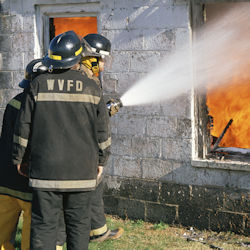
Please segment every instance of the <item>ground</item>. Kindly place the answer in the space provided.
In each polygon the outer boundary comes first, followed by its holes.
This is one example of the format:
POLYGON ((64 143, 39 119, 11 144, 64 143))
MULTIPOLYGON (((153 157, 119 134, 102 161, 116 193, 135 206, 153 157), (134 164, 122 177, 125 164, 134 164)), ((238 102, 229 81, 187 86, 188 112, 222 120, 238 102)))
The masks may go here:
MULTIPOLYGON (((240 249, 244 250, 250 247, 250 237, 235 234, 231 232, 223 232, 201 231, 193 228, 175 227, 163 223, 153 224, 139 220, 135 221, 131 220, 124 220, 115 216, 107 215, 107 225, 112 229, 119 227, 124 227, 124 235, 119 239, 96 243, 90 243, 89 250, 117 250, 166 250, 164 249, 172 250, 178 249, 181 250, 200 250, 211 249, 236 250, 240 249)), ((20 250, 20 246, 22 221, 20 219, 16 240, 16 250, 20 250)), ((65 246, 64 250, 68 249, 65 246)))

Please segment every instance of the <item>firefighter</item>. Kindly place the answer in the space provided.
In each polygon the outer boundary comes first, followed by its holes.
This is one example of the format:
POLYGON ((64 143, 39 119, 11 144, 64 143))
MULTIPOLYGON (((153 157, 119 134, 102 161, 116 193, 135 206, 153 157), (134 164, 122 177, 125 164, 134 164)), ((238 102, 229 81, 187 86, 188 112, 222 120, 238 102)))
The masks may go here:
MULTIPOLYGON (((111 44, 109 40, 103 36, 99 34, 87 34, 82 40, 82 45, 83 49, 81 63, 81 70, 91 78, 95 80, 96 84, 101 88, 101 84, 99 78, 98 80, 99 73, 103 71, 105 66, 111 62, 110 58, 111 44)), ((103 182, 101 177, 100 180, 92 198, 91 205, 91 224, 90 241, 103 241, 107 239, 117 239, 122 235, 124 230, 122 228, 118 228, 113 230, 108 229, 104 212, 103 193, 103 182)), ((115 114, 120 109, 115 107, 108 112, 110 116, 115 114)))
MULTIPOLYGON (((21 248, 25 250, 29 249, 30 235, 31 202, 32 197, 31 190, 28 185, 28 180, 26 177, 19 175, 16 168, 12 164, 12 147, 13 143, 14 127, 17 116, 21 106, 21 103, 24 97, 26 90, 29 86, 30 80, 34 78, 45 70, 42 66, 41 59, 37 59, 32 61, 27 65, 26 70, 25 78, 19 83, 19 87, 24 88, 23 92, 17 95, 12 99, 9 102, 6 107, 3 118, 2 129, 0 141, 0 216, 0 226, 1 230, 0 237, 0 249, 3 250, 5 249, 10 250, 14 249, 13 242, 11 242, 11 235, 15 236, 15 232, 20 214, 23 212, 23 220, 22 235, 21 248), (34 67, 36 71, 33 71, 34 67)), ((22 167, 27 166, 28 158, 28 152, 27 150, 25 156, 22 161, 22 167)))
POLYGON ((77 35, 72 31, 68 31, 53 38, 49 46, 48 55, 43 59, 43 64, 48 67, 49 72, 38 76, 32 81, 22 107, 15 131, 15 142, 13 148, 13 161, 19 172, 23 172, 19 165, 29 142, 31 150, 31 157, 29 171, 29 184, 33 189, 31 225, 31 250, 46 250, 55 249, 56 244, 57 224, 61 209, 63 209, 67 236, 67 248, 73 250, 83 250, 88 249, 90 226, 90 217, 89 213, 91 197, 99 178, 102 167, 107 163, 111 144, 109 119, 101 90, 92 79, 82 75, 79 71, 79 65, 82 49, 81 43, 77 35))

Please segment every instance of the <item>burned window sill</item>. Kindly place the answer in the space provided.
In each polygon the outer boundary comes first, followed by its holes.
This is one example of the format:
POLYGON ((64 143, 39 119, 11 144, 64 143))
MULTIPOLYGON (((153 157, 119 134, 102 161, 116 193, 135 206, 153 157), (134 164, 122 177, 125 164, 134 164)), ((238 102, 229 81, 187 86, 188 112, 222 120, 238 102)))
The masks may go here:
POLYGON ((250 172, 250 163, 235 161, 227 160, 221 161, 221 160, 203 159, 193 159, 191 163, 193 167, 201 168, 214 169, 221 169, 233 171, 243 171, 250 172))

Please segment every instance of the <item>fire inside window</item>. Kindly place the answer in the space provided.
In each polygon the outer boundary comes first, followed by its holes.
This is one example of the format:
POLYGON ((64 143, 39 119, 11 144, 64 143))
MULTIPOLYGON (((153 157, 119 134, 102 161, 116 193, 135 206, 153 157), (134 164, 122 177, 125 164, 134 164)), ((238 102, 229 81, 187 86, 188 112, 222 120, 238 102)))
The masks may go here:
MULTIPOLYGON (((249 121, 250 117, 250 78, 249 71, 250 65, 245 65, 235 69, 233 74, 226 86, 218 82, 218 87, 214 88, 207 87, 206 103, 210 120, 210 125, 211 149, 212 155, 218 158, 222 156, 226 159, 233 159, 238 155, 250 157, 250 125, 249 121)), ((215 9, 220 10, 217 5, 207 8, 206 16, 212 15, 215 9)), ((247 8, 250 8, 249 4, 247 8)))
POLYGON ((71 30, 75 31, 75 33, 82 37, 90 33, 97 33, 97 18, 95 17, 58 17, 56 18, 51 18, 49 19, 50 23, 50 40, 52 39, 59 34, 63 33, 63 32, 71 30))

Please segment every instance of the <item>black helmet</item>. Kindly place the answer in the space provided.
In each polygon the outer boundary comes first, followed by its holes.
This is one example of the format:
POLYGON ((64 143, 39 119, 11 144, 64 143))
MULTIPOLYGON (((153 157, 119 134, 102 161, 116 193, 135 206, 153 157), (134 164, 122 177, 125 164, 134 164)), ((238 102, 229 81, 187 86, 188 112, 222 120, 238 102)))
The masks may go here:
POLYGON ((43 63, 45 65, 49 68, 56 69, 65 69, 70 68, 79 62, 81 58, 81 54, 82 50, 81 42, 77 35, 74 31, 67 31, 67 32, 57 35, 59 36, 54 37, 50 43, 48 53, 44 58, 43 63))
POLYGON ((27 88, 32 80, 37 76, 42 73, 47 72, 47 67, 42 64, 42 60, 44 59, 33 59, 26 67, 25 72, 25 76, 23 80, 19 83, 19 87, 23 88, 27 88))
POLYGON ((106 55, 110 55, 111 47, 111 43, 108 39, 103 36, 99 34, 87 34, 82 40, 83 53, 82 54, 83 57, 89 56, 98 57, 105 57, 106 55))

